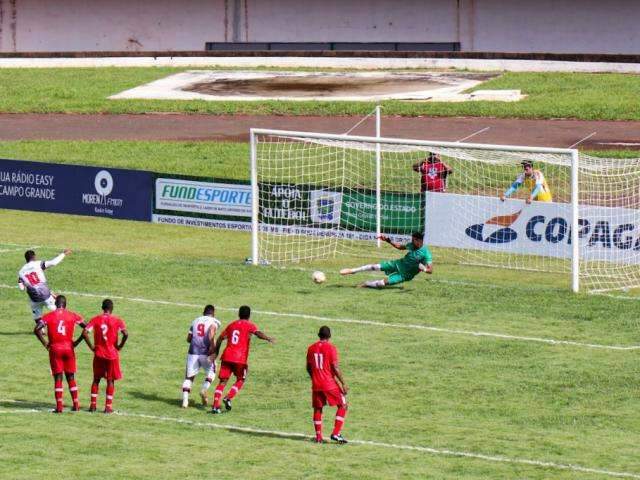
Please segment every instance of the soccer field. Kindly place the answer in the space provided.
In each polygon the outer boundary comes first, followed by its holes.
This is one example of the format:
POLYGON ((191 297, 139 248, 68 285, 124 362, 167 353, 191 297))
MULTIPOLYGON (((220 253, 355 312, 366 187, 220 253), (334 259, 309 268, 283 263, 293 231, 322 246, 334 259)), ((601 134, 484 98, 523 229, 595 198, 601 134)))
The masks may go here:
MULTIPOLYGON (((0 350, 4 356, 0 366, 0 478, 86 477, 119 478, 328 478, 602 478, 615 477, 640 478, 638 400, 639 302, 569 293, 566 278, 551 276, 541 283, 536 274, 438 264, 438 251, 434 252, 435 274, 381 292, 354 288, 363 277, 340 278, 336 271, 354 260, 334 260, 288 269, 244 266, 250 241, 247 233, 203 230, 141 223, 2 210, 0 238, 0 350), (32 323, 25 295, 14 286, 25 248, 36 246, 41 258, 51 258, 65 245, 76 249, 73 255, 47 273, 53 290, 67 294, 70 308, 87 317, 97 313, 103 297, 115 299, 115 312, 127 321, 130 339, 122 353, 124 379, 116 385, 115 415, 79 413, 55 416, 48 413, 54 402, 46 352, 31 333, 32 323), (248 380, 229 413, 214 417, 201 407, 179 408, 188 326, 208 302, 216 304, 223 326, 234 320, 238 305, 251 304, 257 326, 277 339, 275 346, 254 340, 248 380), (345 446, 312 444, 310 384, 304 368, 306 348, 323 324, 331 326, 351 394, 344 435, 353 442, 345 446), (311 282, 310 269, 325 270, 329 280, 319 287, 311 282)), ((91 368, 90 350, 83 343, 78 349, 80 399, 84 410, 88 405, 91 368)), ((325 409, 325 436, 332 426, 334 409, 325 409)))

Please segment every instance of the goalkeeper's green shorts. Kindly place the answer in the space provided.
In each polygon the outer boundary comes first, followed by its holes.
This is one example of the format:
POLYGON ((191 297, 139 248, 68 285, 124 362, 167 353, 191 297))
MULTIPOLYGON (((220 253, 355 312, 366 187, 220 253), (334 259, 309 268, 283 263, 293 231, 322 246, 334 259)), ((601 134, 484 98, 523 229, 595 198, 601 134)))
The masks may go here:
POLYGON ((385 261, 380 263, 381 269, 388 277, 387 282, 388 285, 393 285, 401 283, 412 279, 410 278, 406 278, 399 272, 398 265, 398 261, 385 261))

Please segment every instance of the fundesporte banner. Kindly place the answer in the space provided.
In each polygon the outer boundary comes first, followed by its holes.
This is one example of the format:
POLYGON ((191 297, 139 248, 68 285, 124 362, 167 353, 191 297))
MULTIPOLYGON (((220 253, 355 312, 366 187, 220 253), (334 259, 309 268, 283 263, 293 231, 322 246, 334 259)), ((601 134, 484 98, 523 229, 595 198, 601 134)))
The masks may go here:
MULTIPOLYGON (((427 192, 425 196, 426 239, 429 245, 437 246, 545 256, 560 258, 570 258, 572 253, 571 234, 572 209, 570 203, 534 202, 529 205, 520 200, 509 200, 502 202, 497 198, 493 197, 427 192)), ((583 205, 579 209, 579 246, 581 259, 630 264, 640 264, 640 211, 632 209, 583 205)))
POLYGON ((158 177, 156 181, 155 190, 155 210, 197 213, 202 214, 238 217, 243 217, 249 221, 251 214, 251 208, 252 194, 250 185, 225 181, 208 182, 177 178, 158 177))
POLYGON ((153 175, 149 172, 142 171, 13 160, 0 159, 0 208, 73 214, 145 221, 151 221, 152 207, 153 175))

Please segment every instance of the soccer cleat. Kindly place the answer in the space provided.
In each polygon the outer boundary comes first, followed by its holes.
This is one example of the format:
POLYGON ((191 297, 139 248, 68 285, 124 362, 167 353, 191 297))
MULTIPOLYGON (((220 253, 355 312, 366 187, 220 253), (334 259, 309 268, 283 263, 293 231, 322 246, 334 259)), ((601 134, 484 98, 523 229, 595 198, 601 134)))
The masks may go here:
POLYGON ((59 414, 63 413, 63 409, 55 408, 50 411, 52 412, 50 413, 59 414))
POLYGON ((220 414, 222 413, 220 408, 212 408, 211 413, 214 414, 220 414))
POLYGON ((103 413, 106 414, 110 414, 114 413, 113 409, 110 407, 106 407, 108 408, 105 408, 103 413))
POLYGON ((224 397, 223 402, 225 406, 225 409, 228 411, 230 411, 232 408, 231 400, 229 398, 225 398, 224 397))
POLYGON ((182 408, 188 408, 189 404, 189 403, 188 399, 184 399, 182 402, 182 408))
POLYGON ((80 410, 80 405, 78 404, 74 404, 71 410, 73 412, 79 412, 80 410))
POLYGON ((96 411, 96 406, 90 406, 88 410, 89 413, 95 413, 96 411))
POLYGON ((346 269, 341 269, 339 273, 341 274, 339 275, 348 275, 353 274, 353 270, 349 268, 344 268, 346 269))
POLYGON ((344 444, 348 443, 346 439, 340 434, 336 434, 338 435, 331 435, 331 440, 332 440, 339 444, 344 444))
POLYGON ((314 443, 323 444, 325 443, 324 439, 321 437, 316 437, 313 441, 314 443))
POLYGON ((203 389, 203 390, 200 391, 200 395, 203 407, 208 405, 207 391, 203 389))

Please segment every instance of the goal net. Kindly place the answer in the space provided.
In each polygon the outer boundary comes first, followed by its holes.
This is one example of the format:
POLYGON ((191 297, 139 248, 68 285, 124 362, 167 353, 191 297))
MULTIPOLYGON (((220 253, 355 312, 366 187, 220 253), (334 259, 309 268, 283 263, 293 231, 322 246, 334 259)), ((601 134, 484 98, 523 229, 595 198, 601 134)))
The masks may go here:
POLYGON ((341 256, 381 258, 395 253, 388 249, 378 250, 376 237, 380 232, 400 241, 409 241, 412 232, 424 230, 426 243, 434 249, 434 262, 451 262, 481 266, 567 274, 575 291, 579 282, 589 291, 640 286, 640 159, 622 160, 591 157, 566 149, 511 147, 262 130, 251 130, 252 184, 254 195, 252 262, 291 263, 341 256), (525 162, 531 162, 533 174, 523 177, 525 162), (542 194, 528 202, 532 190, 542 194))

